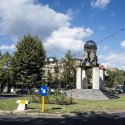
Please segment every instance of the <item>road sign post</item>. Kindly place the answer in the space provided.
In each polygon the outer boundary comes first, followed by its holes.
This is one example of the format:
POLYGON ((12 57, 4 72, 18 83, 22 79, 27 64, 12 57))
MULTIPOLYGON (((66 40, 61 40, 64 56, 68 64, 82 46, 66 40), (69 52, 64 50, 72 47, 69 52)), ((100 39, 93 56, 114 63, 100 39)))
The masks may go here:
POLYGON ((42 102, 42 112, 46 111, 45 110, 45 97, 48 93, 48 88, 44 85, 40 87, 39 90, 39 94, 43 97, 41 98, 42 102))
POLYGON ((45 110, 45 99, 43 95, 42 97, 42 112, 46 111, 45 110))

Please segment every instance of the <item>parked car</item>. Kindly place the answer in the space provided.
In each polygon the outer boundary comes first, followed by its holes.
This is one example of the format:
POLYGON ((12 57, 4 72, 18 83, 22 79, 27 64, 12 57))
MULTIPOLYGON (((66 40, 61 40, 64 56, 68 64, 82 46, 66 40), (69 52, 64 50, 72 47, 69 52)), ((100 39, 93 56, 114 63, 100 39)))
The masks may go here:
POLYGON ((119 94, 124 93, 125 93, 125 85, 117 85, 115 88, 115 93, 119 94))
POLYGON ((34 91, 30 88, 24 88, 22 89, 17 91, 16 94, 21 95, 25 95, 34 93, 32 92, 34 91))
POLYGON ((26 94, 33 94, 34 92, 31 88, 27 88, 25 89, 28 93, 26 94))
POLYGON ((16 93, 16 94, 21 95, 27 95, 28 93, 29 92, 25 89, 20 89, 22 90, 18 90, 16 93))

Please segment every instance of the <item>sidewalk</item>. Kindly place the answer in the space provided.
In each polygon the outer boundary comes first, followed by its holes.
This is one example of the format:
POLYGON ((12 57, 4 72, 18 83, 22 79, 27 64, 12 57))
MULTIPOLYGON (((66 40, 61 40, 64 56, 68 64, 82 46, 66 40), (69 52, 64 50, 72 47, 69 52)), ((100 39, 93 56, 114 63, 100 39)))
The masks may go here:
POLYGON ((19 111, 13 110, 15 111, 10 111, 0 110, 0 115, 14 115, 26 117, 28 116, 29 117, 48 117, 46 118, 53 117, 74 117, 79 115, 79 116, 83 117, 84 116, 99 115, 111 116, 112 115, 118 115, 123 114, 121 115, 125 117, 125 111, 121 110, 123 111, 119 110, 120 111, 116 110, 118 111, 107 111, 93 112, 92 111, 90 112, 76 113, 40 113, 34 112, 36 113, 32 113, 25 111, 19 111))

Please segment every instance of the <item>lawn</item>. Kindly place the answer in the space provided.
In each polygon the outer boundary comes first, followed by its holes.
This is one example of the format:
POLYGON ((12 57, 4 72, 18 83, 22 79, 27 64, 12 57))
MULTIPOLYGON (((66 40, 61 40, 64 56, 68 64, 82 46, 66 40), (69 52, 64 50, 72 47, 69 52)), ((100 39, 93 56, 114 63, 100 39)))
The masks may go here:
MULTIPOLYGON (((45 112, 48 113, 67 113, 80 112, 95 111, 93 112, 100 111, 112 111, 121 110, 125 110, 125 96, 122 96, 118 99, 102 101, 80 100, 74 100, 74 104, 70 105, 61 105, 49 104, 45 104, 45 112)), ((2 100, 0 100, 0 110, 13 110, 17 109, 18 104, 16 104, 16 100, 19 99, 29 99, 29 97, 25 98, 19 97, 21 98, 17 98, 2 100)), ((41 104, 34 103, 30 103, 28 106, 29 109, 28 112, 41 112, 41 104)))

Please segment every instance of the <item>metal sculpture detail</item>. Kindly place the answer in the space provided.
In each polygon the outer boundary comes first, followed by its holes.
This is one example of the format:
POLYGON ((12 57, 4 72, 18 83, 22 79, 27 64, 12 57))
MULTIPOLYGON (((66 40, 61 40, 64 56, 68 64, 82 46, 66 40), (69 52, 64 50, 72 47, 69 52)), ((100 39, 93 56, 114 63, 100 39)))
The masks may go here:
POLYGON ((97 46, 95 42, 91 40, 90 40, 86 42, 84 46, 84 56, 83 63, 84 67, 94 67, 98 65, 97 62, 98 59, 97 58, 96 54, 97 46))

